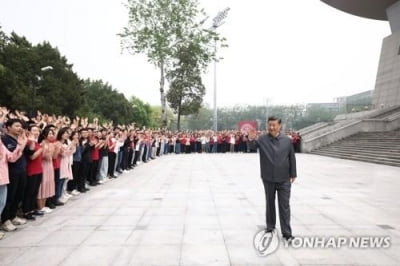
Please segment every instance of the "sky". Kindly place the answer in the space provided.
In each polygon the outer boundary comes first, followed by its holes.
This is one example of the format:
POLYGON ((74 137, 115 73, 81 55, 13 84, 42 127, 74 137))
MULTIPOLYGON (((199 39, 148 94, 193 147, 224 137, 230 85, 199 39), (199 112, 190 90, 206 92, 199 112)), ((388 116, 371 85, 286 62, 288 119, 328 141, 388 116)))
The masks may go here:
MULTIPOLYGON (((231 7, 225 22, 218 30, 221 35, 227 38, 228 47, 218 52, 224 59, 217 64, 217 103, 219 107, 252 104, 258 105, 299 104, 314 102, 332 102, 334 98, 374 89, 382 39, 391 34, 388 22, 374 20, 357 17, 337 10, 317 0, 245 0, 199 0, 200 5, 210 17, 209 22, 221 10, 231 7)), ((6 33, 13 31, 28 38, 33 44, 48 41, 60 50, 74 66, 74 70, 81 78, 102 79, 124 94, 128 98, 134 95, 153 105, 160 105, 159 86, 159 71, 147 61, 145 55, 133 55, 121 49, 120 40, 117 35, 127 23, 128 16, 122 0, 0 0, 0 24, 6 33)), ((214 85, 214 69, 212 63, 203 78, 206 89, 205 103, 212 106, 214 85)))

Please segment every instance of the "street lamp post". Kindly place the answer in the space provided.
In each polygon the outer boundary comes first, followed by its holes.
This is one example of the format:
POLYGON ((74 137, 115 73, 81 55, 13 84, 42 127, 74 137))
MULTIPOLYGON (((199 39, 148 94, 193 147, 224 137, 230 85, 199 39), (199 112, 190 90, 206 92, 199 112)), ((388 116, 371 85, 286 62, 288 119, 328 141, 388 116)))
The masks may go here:
MULTIPOLYGON (((217 107, 217 61, 215 58, 214 63, 214 89, 213 110, 213 130, 216 131, 218 130, 218 126, 217 107)), ((216 31, 219 27, 225 23, 224 20, 227 16, 227 14, 230 9, 229 7, 219 12, 216 17, 213 18, 212 30, 216 31)), ((217 51, 217 41, 215 38, 214 47, 214 51, 216 57, 217 51)))
MULTIPOLYGON (((36 85, 31 83, 33 95, 32 96, 32 103, 31 117, 34 117, 35 115, 35 101, 37 89, 37 87, 36 85)), ((44 66, 46 67, 42 67, 41 70, 42 73, 53 69, 53 67, 51 66, 44 66)), ((36 79, 40 82, 41 78, 42 80, 41 76, 37 75, 36 74, 36 79)))

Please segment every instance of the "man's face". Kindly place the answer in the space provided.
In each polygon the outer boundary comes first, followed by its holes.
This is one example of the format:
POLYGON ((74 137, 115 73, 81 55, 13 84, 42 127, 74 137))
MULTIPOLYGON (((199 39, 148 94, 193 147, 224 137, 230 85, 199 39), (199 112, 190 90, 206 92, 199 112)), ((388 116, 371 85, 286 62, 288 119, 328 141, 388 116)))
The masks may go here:
POLYGON ((88 131, 84 130, 82 132, 81 130, 81 135, 83 138, 87 138, 88 136, 88 131))
POLYGON ((281 127, 281 126, 278 121, 279 120, 270 120, 272 121, 268 121, 268 132, 273 136, 277 136, 280 131, 281 127))
POLYGON ((7 128, 7 129, 9 133, 9 134, 13 135, 17 135, 17 136, 21 134, 22 132, 23 134, 23 131, 22 124, 18 122, 13 123, 10 127, 7 128))

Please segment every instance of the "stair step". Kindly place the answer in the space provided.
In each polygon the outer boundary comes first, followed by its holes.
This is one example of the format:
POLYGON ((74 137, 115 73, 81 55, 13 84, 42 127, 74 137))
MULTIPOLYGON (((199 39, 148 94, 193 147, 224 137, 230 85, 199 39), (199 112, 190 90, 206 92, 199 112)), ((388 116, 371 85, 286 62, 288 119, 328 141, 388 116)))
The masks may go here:
POLYGON ((329 147, 336 148, 342 148, 361 149, 366 150, 383 151, 387 150, 394 151, 399 151, 400 149, 400 147, 386 146, 372 146, 354 145, 328 145, 330 146, 325 146, 320 148, 320 149, 324 149, 329 147))
POLYGON ((312 154, 323 156, 338 158, 348 160, 353 160, 366 162, 394 166, 400 167, 400 160, 394 160, 396 161, 390 160, 385 160, 381 158, 371 157, 365 157, 357 156, 359 157, 352 156, 354 157, 345 156, 338 154, 332 153, 312 152, 312 154))
POLYGON ((317 152, 313 152, 311 153, 318 154, 325 154, 336 155, 341 156, 345 158, 362 158, 371 159, 375 160, 379 158, 379 160, 390 161, 400 162, 400 159, 377 156, 369 154, 354 154, 342 152, 343 153, 335 152, 323 151, 319 151, 317 152))
POLYGON ((318 152, 327 152, 341 154, 356 155, 354 156, 361 155, 368 155, 372 157, 376 157, 389 158, 396 159, 400 160, 400 152, 386 153, 372 151, 352 150, 348 150, 330 149, 322 149, 317 151, 318 152))
POLYGON ((337 148, 349 148, 356 149, 371 150, 375 150, 379 151, 383 150, 383 151, 387 150, 392 151, 400 151, 400 147, 392 146, 380 146, 362 145, 345 145, 333 144, 335 145, 324 146, 326 147, 321 147, 321 149, 328 148, 328 147, 337 148))
POLYGON ((400 163, 387 162, 381 161, 376 161, 368 159, 358 158, 345 158, 340 156, 330 155, 318 154, 316 155, 322 156, 336 158, 346 160, 360 161, 363 162, 371 163, 383 165, 387 165, 396 167, 400 167, 400 163))
POLYGON ((366 151, 377 152, 386 153, 384 152, 391 153, 398 153, 400 156, 400 148, 395 148, 391 147, 387 148, 383 147, 372 147, 356 146, 336 145, 330 145, 332 146, 327 146, 319 148, 318 150, 334 149, 337 150, 346 150, 353 151, 351 150, 366 151))

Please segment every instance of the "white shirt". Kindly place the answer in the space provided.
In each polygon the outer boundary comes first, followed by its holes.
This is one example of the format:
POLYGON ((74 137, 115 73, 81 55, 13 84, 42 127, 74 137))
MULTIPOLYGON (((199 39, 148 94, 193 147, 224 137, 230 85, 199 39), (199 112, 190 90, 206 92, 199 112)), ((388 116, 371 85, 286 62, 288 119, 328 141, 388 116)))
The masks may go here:
POLYGON ((116 144, 114 148, 114 152, 117 153, 119 152, 121 146, 122 147, 124 143, 124 142, 120 140, 119 139, 116 143, 116 144))

